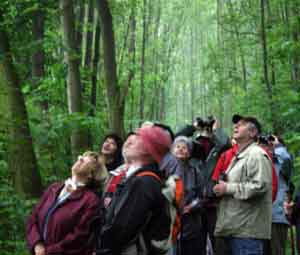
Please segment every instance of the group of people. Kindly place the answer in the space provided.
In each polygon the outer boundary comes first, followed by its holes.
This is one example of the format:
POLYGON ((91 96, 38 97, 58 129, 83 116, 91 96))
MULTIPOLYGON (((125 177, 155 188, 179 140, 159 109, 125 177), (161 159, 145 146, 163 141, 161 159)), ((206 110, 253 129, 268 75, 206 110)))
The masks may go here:
POLYGON ((293 221, 297 225, 299 201, 286 200, 286 195, 291 193, 291 179, 293 172, 293 161, 282 140, 275 135, 261 136, 262 126, 256 118, 234 115, 232 119, 233 123, 233 131, 231 140, 220 127, 217 120, 211 117, 203 119, 197 118, 193 124, 185 127, 174 135, 170 127, 162 124, 147 122, 133 132, 129 133, 124 143, 118 135, 112 134, 106 136, 98 152, 87 152, 78 157, 71 170, 71 177, 63 182, 50 185, 28 219, 26 226, 27 245, 32 254, 37 255, 63 254, 88 255, 157 255, 161 254, 178 255, 200 254, 235 255, 251 254, 264 255, 284 255, 288 228, 293 221))

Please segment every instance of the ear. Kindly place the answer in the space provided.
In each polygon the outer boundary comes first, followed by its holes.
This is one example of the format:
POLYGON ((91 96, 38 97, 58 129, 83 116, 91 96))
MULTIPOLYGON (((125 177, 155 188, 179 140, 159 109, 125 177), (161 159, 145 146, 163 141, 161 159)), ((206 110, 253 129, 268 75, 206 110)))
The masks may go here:
POLYGON ((255 129, 251 129, 250 132, 250 136, 253 140, 254 139, 258 136, 258 131, 255 129))

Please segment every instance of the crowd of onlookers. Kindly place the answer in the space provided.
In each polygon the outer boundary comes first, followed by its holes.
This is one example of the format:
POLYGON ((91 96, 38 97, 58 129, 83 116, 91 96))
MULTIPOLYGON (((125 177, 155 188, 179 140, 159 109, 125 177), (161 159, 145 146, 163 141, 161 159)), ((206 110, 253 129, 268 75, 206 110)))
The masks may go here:
POLYGON ((27 243, 31 253, 37 255, 58 255, 62 254, 85 255, 122 255, 157 255, 161 254, 178 255, 206 255, 210 254, 223 255, 285 255, 286 244, 290 239, 292 250, 295 254, 296 245, 300 255, 300 197, 299 189, 295 193, 292 178, 294 172, 293 159, 281 137, 276 135, 262 135, 262 126, 256 118, 234 115, 232 137, 228 136, 214 117, 197 118, 193 124, 185 127, 175 134, 164 124, 147 122, 126 136, 125 142, 116 134, 106 135, 97 153, 89 151, 79 156, 71 169, 70 178, 62 182, 53 184, 46 190, 27 221, 26 228, 27 243), (292 225, 296 225, 296 238, 288 239, 288 228, 293 235, 292 225), (293 201, 293 191, 296 195, 293 201))

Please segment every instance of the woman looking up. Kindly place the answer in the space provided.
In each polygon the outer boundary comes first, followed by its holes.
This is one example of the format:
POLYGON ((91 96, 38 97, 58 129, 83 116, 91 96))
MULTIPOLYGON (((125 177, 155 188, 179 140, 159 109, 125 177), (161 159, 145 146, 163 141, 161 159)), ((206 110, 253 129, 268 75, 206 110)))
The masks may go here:
POLYGON ((99 218, 99 214, 98 210, 99 204, 99 199, 94 190, 98 189, 107 174, 104 164, 99 161, 97 152, 87 152, 77 158, 71 169, 71 177, 64 182, 56 183, 52 184, 44 194, 29 218, 26 227, 26 236, 28 247, 32 254, 37 255, 63 254, 82 255, 87 255, 92 254, 94 247, 94 243, 91 239, 92 233, 92 227, 99 218))
POLYGON ((123 162, 122 151, 123 140, 117 135, 112 133, 113 134, 110 134, 106 135, 101 146, 100 147, 100 153, 101 157, 104 161, 106 167, 108 171, 110 171, 114 170, 120 166, 123 162))

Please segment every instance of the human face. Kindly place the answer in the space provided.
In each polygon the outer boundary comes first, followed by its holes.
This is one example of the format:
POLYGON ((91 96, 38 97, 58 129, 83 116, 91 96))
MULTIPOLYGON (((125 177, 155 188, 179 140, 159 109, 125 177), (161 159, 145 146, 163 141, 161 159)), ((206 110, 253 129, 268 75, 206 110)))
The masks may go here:
POLYGON ((254 137, 256 134, 256 132, 250 128, 251 123, 247 122, 243 121, 245 120, 240 120, 240 121, 233 125, 233 139, 238 143, 247 142, 254 138, 254 137))
POLYGON ((188 147, 185 143, 181 142, 179 142, 175 144, 173 148, 173 153, 175 157, 179 159, 184 160, 188 159, 190 157, 190 153, 189 152, 188 147))
POLYGON ((123 155, 126 160, 126 161, 130 162, 130 161, 139 159, 142 157, 143 157, 148 154, 144 146, 143 140, 142 139, 139 135, 135 134, 133 134, 128 137, 123 146, 123 155))
POLYGON ((95 160, 93 157, 89 156, 83 156, 79 155, 77 160, 72 167, 72 177, 75 176, 77 180, 78 181, 79 181, 86 184, 93 178, 92 169, 93 164, 95 164, 95 160))
POLYGON ((117 144, 115 140, 112 138, 108 137, 104 142, 101 149, 101 153, 104 155, 112 155, 116 152, 117 148, 117 144))

